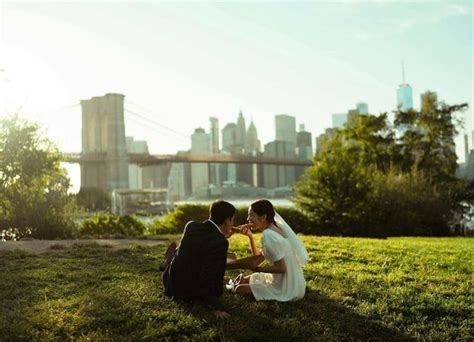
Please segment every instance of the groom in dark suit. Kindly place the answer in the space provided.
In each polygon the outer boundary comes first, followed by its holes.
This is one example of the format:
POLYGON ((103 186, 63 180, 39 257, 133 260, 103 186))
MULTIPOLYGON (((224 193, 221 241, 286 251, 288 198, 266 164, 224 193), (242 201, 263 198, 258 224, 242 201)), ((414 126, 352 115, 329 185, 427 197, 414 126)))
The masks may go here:
POLYGON ((202 301, 213 309, 217 317, 224 318, 229 316, 223 309, 220 299, 223 292, 223 283, 228 246, 227 238, 231 235, 236 207, 225 201, 220 200, 212 203, 209 210, 209 219, 203 222, 192 221, 187 223, 176 251, 171 245, 168 250, 165 263, 165 269, 162 277, 165 293, 169 297, 176 299, 191 300, 198 300, 202 301))

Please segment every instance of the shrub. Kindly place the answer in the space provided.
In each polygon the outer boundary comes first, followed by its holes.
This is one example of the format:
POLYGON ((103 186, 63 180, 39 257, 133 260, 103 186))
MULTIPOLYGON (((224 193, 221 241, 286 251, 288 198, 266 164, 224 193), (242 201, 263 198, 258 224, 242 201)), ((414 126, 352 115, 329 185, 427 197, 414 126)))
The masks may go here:
POLYGON ((146 231, 146 227, 143 223, 132 216, 117 216, 109 214, 95 214, 95 215, 81 222, 78 232, 79 237, 90 236, 98 237, 127 236, 135 237, 143 235, 146 231))
MULTIPOLYGON (((173 211, 163 217, 159 217, 154 221, 149 229, 150 234, 177 234, 182 233, 185 226, 189 221, 203 221, 209 218, 209 205, 205 204, 185 204, 176 207, 173 211)), ((311 223, 307 216, 295 208, 281 207, 276 207, 275 208, 285 220, 296 232, 309 233, 315 233, 311 223)), ((236 210, 234 224, 239 225, 244 223, 247 221, 248 211, 248 207, 238 207, 236 210)))
POLYGON ((372 192, 367 204, 371 209, 371 215, 366 220, 366 231, 359 231, 361 235, 371 236, 383 234, 388 236, 413 235, 430 236, 449 235, 449 228, 447 223, 451 214, 452 201, 450 196, 444 192, 442 188, 434 186, 422 172, 414 169, 409 173, 400 173, 393 169, 386 173, 376 172, 372 178, 372 192))

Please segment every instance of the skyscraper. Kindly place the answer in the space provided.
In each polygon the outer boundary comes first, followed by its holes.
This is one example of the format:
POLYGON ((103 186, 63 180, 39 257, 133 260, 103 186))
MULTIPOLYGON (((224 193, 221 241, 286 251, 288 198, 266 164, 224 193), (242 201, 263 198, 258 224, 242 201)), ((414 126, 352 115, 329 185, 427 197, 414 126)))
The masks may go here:
POLYGON ((251 121, 251 122, 246 133, 245 146, 245 152, 248 154, 252 154, 255 152, 259 152, 260 150, 260 142, 258 138, 257 131, 253 121, 251 121))
POLYGON ((368 108, 368 104, 364 102, 360 102, 356 104, 357 112, 361 115, 367 115, 369 113, 368 108))
MULTIPOLYGON (((301 123, 299 132, 297 134, 297 144, 296 146, 297 154, 298 159, 311 160, 313 156, 312 143, 312 133, 305 131, 305 126, 301 123)), ((295 175, 296 179, 299 179, 303 173, 305 168, 301 166, 297 166, 295 169, 295 175)))
MULTIPOLYGON (((228 123, 222 130, 222 149, 224 153, 236 153, 237 148, 236 145, 236 137, 237 125, 234 123, 228 123)), ((236 164, 221 164, 219 172, 220 176, 221 183, 228 182, 235 184, 236 182, 236 164)))
MULTIPOLYGON (((182 200, 188 197, 191 193, 191 184, 192 180, 191 173, 191 163, 172 163, 168 179, 168 199, 172 202, 182 200)), ((186 156, 189 152, 179 151, 177 154, 178 156, 182 155, 186 156)))
POLYGON ((276 141, 284 141, 289 142, 296 146, 296 122, 295 117, 285 114, 275 115, 276 141))
POLYGON ((316 139, 316 155, 318 156, 322 154, 326 149, 326 144, 336 135, 337 129, 335 128, 327 128, 324 133, 320 134, 316 139))
POLYGON ((239 115, 237 120, 236 131, 236 138, 235 143, 236 147, 240 150, 239 152, 244 150, 245 141, 246 135, 246 127, 245 120, 241 111, 240 110, 239 115))
POLYGON ((397 108, 403 111, 407 111, 408 110, 413 109, 413 95, 411 86, 405 82, 405 75, 404 66, 402 63, 402 82, 397 89, 397 108))
POLYGON ((311 159, 313 154, 312 149, 312 135, 309 131, 308 133, 305 129, 305 127, 302 123, 300 126, 300 130, 297 134, 297 154, 298 158, 310 160, 311 159))
POLYGON ((214 117, 210 117, 210 132, 211 152, 213 154, 215 154, 219 152, 219 124, 218 119, 214 117))
POLYGON ((426 112, 430 110, 430 109, 434 109, 438 107, 438 103, 437 94, 438 93, 427 90, 427 91, 420 95, 421 111, 422 112, 426 112))
MULTIPOLYGON (((295 182, 295 166, 273 165, 264 165, 263 169, 264 175, 264 187, 268 188, 287 187, 291 187, 295 182)), ((263 156, 271 158, 290 159, 295 158, 295 144, 287 141, 276 140, 265 144, 263 156)))
MULTIPOLYGON (((129 181, 129 185, 130 189, 143 189, 143 176, 142 172, 143 168, 138 165, 134 164, 129 164, 128 167, 129 181)), ((126 143, 127 153, 132 153, 149 154, 147 142, 145 141, 137 141, 132 137, 126 137, 126 143)))
MULTIPOLYGON (((199 155, 210 154, 211 150, 210 138, 210 134, 207 134, 203 128, 197 128, 191 137, 191 154, 199 155)), ((204 187, 208 187, 209 183, 209 174, 208 165, 205 163, 193 163, 191 166, 191 184, 192 192, 196 193, 198 189, 204 187)))
MULTIPOLYGON (((218 119, 214 117, 210 117, 210 132, 211 154, 215 154, 219 153, 219 124, 218 119)), ((210 164, 210 183, 216 185, 220 185, 219 164, 210 164)))
POLYGON ((348 118, 348 114, 346 113, 335 113, 337 114, 332 114, 332 128, 343 128, 343 127, 346 123, 348 118))
POLYGON ((222 150, 227 152, 234 153, 236 144, 236 135, 237 125, 234 123, 228 123, 222 130, 222 150))

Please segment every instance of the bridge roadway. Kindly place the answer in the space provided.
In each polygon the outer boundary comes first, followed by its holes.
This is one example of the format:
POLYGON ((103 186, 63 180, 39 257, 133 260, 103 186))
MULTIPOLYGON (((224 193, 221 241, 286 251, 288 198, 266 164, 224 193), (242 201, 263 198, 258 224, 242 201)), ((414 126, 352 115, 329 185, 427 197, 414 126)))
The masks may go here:
MULTIPOLYGON (((202 163, 249 164, 276 165, 293 166, 309 166, 313 165, 312 160, 292 159, 283 159, 230 154, 195 155, 156 155, 128 153, 129 164, 136 164, 141 166, 156 165, 168 163, 202 163)), ((107 153, 62 153, 63 161, 69 163, 99 163, 104 162, 107 153)))

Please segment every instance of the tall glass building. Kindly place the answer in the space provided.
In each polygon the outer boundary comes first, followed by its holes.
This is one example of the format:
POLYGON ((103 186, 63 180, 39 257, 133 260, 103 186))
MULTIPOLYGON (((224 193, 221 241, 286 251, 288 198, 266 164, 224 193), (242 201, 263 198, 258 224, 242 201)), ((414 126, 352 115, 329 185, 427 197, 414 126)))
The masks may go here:
POLYGON ((406 83, 402 83, 397 89, 397 108, 398 108, 403 111, 410 110, 408 109, 413 109, 413 94, 412 89, 410 85, 406 83))

